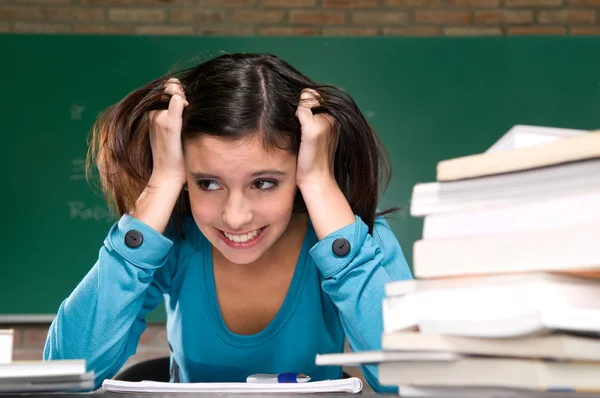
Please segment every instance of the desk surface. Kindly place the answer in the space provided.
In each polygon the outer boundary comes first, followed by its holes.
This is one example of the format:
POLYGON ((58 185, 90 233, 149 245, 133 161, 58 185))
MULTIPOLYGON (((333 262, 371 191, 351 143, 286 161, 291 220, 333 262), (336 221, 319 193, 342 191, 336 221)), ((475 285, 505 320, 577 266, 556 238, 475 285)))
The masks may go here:
MULTIPOLYGON (((270 396, 280 398, 297 398, 300 396, 310 396, 310 398, 320 398, 331 397, 340 398, 341 395, 355 395, 375 397, 381 396, 398 397, 395 395, 378 395, 374 393, 344 394, 335 393, 329 394, 266 394, 262 393, 258 394, 232 394, 210 393, 194 393, 190 392, 182 393, 157 394, 151 393, 123 393, 107 392, 99 390, 94 392, 81 394, 73 393, 43 393, 45 394, 34 393, 31 395, 39 395, 45 398, 74 398, 74 396, 90 396, 94 398, 98 396, 109 398, 137 398, 170 398, 180 396, 199 398, 205 397, 209 398, 213 398, 218 395, 221 398, 239 398, 250 395, 254 397, 259 396, 270 396)), ((29 394, 12 394, 10 395, 2 395, 3 398, 8 397, 20 397, 29 396, 29 394)))
MULTIPOLYGON (((122 393, 106 392, 102 390, 98 390, 94 392, 82 394, 69 393, 31 394, 42 396, 45 398, 73 398, 77 395, 91 396, 95 398, 99 396, 110 398, 171 398, 184 395, 183 396, 187 398, 213 398, 218 395, 221 398, 241 398, 250 395, 254 397, 259 396, 269 396, 279 398, 298 398, 302 396, 309 396, 306 398, 320 398, 331 397, 339 398, 342 396, 351 396, 355 395, 375 397, 397 397, 396 395, 382 394, 379 395, 373 392, 354 394, 262 394, 232 394, 210 393, 175 393, 165 394, 143 393, 122 393)), ((557 393, 535 393, 519 395, 514 396, 514 398, 549 398, 600 398, 600 393, 557 393)), ((501 395, 492 397, 488 395, 480 398, 512 398, 512 395, 501 395)), ((27 394, 15 394, 11 395, 2 395, 2 397, 17 397, 32 396, 27 394)), ((430 398, 448 398, 446 397, 427 397, 430 398)))

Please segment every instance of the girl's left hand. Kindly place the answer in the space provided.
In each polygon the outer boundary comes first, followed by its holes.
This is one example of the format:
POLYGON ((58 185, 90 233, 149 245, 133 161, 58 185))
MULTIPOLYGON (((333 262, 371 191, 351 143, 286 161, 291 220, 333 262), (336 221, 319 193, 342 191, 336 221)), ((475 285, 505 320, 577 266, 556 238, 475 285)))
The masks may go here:
POLYGON ((324 114, 319 114, 313 115, 311 108, 318 106, 320 96, 315 90, 309 89, 304 89, 301 94, 301 98, 296 113, 301 125, 301 142, 298 155, 297 164, 296 182, 300 189, 303 185, 314 184, 319 184, 325 181, 335 181, 334 172, 334 156, 337 146, 337 135, 334 130, 334 122, 330 115, 324 114))

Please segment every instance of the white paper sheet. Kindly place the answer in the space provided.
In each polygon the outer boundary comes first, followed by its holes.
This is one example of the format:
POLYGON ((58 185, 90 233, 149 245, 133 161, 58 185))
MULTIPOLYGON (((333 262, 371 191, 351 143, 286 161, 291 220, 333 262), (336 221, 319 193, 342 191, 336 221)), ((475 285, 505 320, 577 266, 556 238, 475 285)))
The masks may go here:
POLYGON ((107 391, 124 393, 131 392, 171 393, 174 392, 207 392, 230 393, 332 393, 337 392, 354 393, 358 393, 362 390, 363 382, 358 378, 353 377, 345 379, 320 381, 313 381, 305 383, 281 383, 277 384, 267 383, 246 383, 242 382, 234 383, 174 383, 147 381, 137 382, 129 382, 113 380, 105 380, 102 385, 103 389, 107 391))

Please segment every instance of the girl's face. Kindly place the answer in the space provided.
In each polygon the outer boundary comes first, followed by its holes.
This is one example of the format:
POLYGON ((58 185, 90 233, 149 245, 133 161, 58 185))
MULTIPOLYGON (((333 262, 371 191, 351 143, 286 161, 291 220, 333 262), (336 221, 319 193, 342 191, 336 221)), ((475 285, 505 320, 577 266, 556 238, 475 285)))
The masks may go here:
POLYGON ((296 156, 288 151, 278 149, 266 150, 259 139, 255 137, 236 141, 228 140, 212 136, 204 135, 185 143, 185 156, 188 188, 192 213, 196 223, 203 234, 226 259, 235 264, 250 264, 259 259, 285 232, 291 219, 294 199, 296 192, 296 156))

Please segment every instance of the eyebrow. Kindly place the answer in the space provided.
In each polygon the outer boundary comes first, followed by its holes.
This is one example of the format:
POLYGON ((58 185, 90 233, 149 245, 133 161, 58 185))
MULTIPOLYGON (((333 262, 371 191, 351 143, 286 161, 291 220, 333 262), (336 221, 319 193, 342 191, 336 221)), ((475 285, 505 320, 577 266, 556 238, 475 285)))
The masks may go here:
MULTIPOLYGON (((284 176, 288 174, 282 170, 272 169, 263 170, 257 171, 251 174, 252 178, 264 176, 284 176)), ((218 180, 219 178, 218 176, 211 174, 198 172, 194 172, 190 174, 192 174, 193 178, 197 180, 206 179, 211 179, 218 180)))

